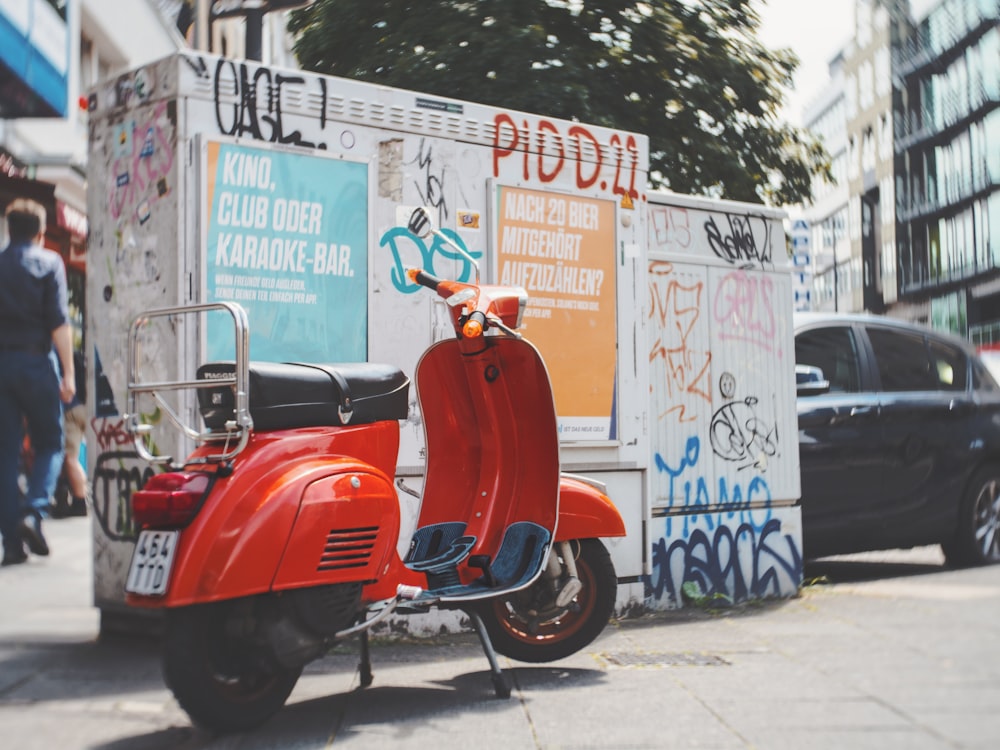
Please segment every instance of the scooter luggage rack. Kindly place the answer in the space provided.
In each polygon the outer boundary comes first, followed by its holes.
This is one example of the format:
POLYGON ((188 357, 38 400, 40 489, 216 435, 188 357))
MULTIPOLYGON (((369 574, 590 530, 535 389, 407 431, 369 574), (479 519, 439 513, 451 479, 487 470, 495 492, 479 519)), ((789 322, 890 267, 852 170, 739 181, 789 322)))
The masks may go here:
POLYGON ((160 464, 171 464, 172 456, 157 455, 148 450, 146 437, 152 430, 152 425, 142 422, 139 410, 139 395, 149 393, 171 422, 186 436, 197 443, 224 442, 222 450, 197 459, 198 463, 225 462, 237 456, 247 446, 253 425, 249 410, 249 325, 245 309, 237 303, 219 302, 177 307, 160 308, 147 311, 136 317, 130 328, 128 344, 129 375, 127 389, 126 429, 132 434, 135 447, 140 457, 148 462, 160 464), (139 382, 139 336, 152 318, 205 313, 214 310, 229 312, 234 321, 235 357, 234 376, 205 380, 184 380, 149 382, 139 382), (208 430, 203 432, 190 427, 160 396, 158 391, 218 388, 229 385, 234 391, 235 416, 233 420, 226 422, 224 433, 208 430), (230 449, 229 445, 234 439, 236 444, 230 449))

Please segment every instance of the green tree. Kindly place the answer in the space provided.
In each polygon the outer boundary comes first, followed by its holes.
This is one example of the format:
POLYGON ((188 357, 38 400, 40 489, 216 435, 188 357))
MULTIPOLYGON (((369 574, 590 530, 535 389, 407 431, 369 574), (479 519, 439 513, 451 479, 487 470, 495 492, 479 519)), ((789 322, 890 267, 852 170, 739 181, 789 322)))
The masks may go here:
POLYGON ((760 19, 750 0, 390 0, 320 0, 292 14, 288 29, 296 36, 295 52, 304 68, 324 73, 646 134, 650 140, 652 186, 774 205, 793 204, 810 198, 813 174, 830 175, 827 153, 806 133, 779 120, 779 110, 798 60, 790 50, 768 50, 756 37, 760 19))

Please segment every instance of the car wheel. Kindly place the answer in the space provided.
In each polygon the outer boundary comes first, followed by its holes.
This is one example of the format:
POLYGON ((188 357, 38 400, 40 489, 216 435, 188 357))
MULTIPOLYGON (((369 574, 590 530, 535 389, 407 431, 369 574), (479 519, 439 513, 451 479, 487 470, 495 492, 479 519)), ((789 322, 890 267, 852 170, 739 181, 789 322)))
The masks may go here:
POLYGON ((960 505, 957 530, 954 538, 942 545, 948 565, 963 567, 1000 562, 1000 467, 987 467, 974 474, 960 505))

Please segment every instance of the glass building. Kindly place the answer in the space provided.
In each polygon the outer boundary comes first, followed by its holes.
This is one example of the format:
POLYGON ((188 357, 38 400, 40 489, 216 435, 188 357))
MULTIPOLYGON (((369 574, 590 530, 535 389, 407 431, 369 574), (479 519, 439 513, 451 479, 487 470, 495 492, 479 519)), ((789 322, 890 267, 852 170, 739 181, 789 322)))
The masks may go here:
POLYGON ((942 0, 893 47, 896 217, 896 238, 899 300, 936 328, 950 329, 979 343, 1000 341, 1000 146, 1000 7, 1000 0, 942 0))

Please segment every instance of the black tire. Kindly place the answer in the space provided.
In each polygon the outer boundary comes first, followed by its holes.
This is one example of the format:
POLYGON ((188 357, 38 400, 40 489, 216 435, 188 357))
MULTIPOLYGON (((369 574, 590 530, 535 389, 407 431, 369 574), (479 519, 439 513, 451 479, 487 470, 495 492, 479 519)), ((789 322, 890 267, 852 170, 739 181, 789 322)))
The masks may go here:
POLYGON ((969 567, 1000 562, 1000 467, 989 466, 982 469, 974 475, 959 506, 959 515, 956 533, 953 539, 942 544, 947 563, 954 567, 969 567))
POLYGON ((187 607, 169 611, 165 622, 163 668, 165 681, 179 703, 195 724, 212 731, 223 733, 249 730, 262 724, 281 709, 294 687, 301 673, 301 668, 288 669, 270 665, 261 657, 258 647, 225 631, 230 604, 217 604, 187 607))
POLYGON ((491 600, 481 608, 482 619, 496 651, 518 661, 534 663, 549 662, 564 658, 587 646, 604 630, 614 609, 617 592, 617 578, 609 553, 598 539, 571 541, 582 589, 568 608, 557 608, 552 598, 549 583, 542 577, 529 587, 510 596, 491 600))

